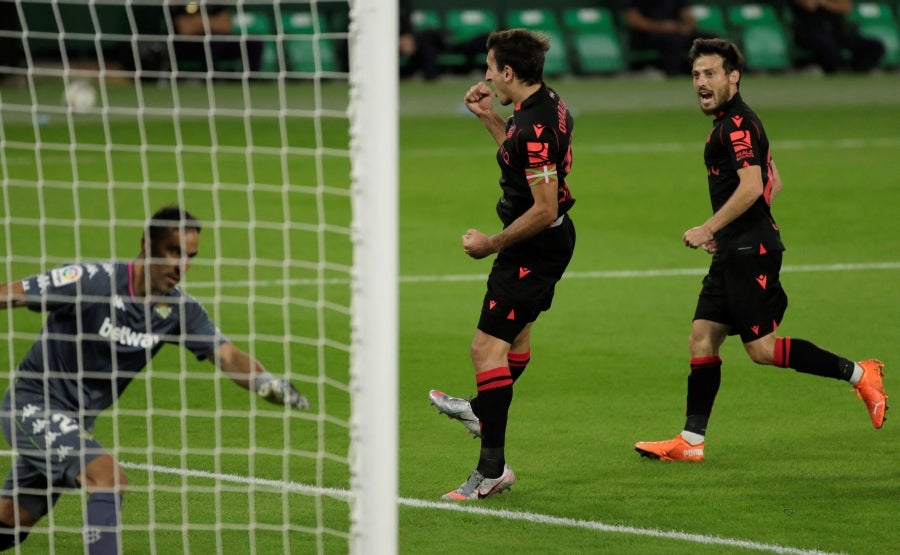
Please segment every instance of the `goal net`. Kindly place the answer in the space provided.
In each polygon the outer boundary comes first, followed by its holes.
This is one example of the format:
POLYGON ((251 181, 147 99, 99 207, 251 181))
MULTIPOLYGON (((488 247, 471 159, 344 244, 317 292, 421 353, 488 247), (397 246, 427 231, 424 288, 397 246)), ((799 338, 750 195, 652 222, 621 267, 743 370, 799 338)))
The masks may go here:
MULTIPOLYGON (((228 377, 183 349, 167 345, 96 421, 94 435, 123 467, 128 479, 121 516, 121 553, 389 553, 397 550, 397 400, 396 239, 397 13, 395 3, 378 0, 227 0, 214 3, 173 0, 18 0, 0 3, 0 166, 3 181, 0 208, 0 282, 9 283, 67 264, 135 259, 147 221, 162 205, 179 204, 200 219, 199 252, 179 286, 201 302, 222 333, 276 374, 286 376, 311 402, 309 411, 283 410, 234 385, 228 377)), ((50 487, 45 495, 62 494, 56 505, 15 549, 16 553, 81 553, 87 494, 50 487)), ((39 334, 47 314, 12 308, 0 312, 0 329, 8 380, 39 334)), ((3 443, 0 471, 5 475, 15 464, 17 451, 3 443)))

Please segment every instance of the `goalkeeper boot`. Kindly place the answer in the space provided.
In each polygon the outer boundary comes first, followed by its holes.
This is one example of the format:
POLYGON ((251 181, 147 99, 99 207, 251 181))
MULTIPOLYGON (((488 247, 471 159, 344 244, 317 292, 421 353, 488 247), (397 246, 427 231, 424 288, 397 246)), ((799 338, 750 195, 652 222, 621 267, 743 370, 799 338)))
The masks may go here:
POLYGON ((704 442, 694 446, 688 442, 679 434, 674 439, 656 442, 639 442, 635 444, 635 450, 643 457, 668 461, 678 461, 699 462, 704 460, 704 442))
POLYGON ((515 473, 508 465, 504 465, 502 474, 496 478, 487 478, 477 470, 473 470, 468 479, 457 489, 442 496, 442 499, 460 501, 478 500, 486 498, 494 494, 501 494, 508 489, 515 483, 516 479, 515 473))
POLYGON ((854 387, 857 396, 865 402, 874 427, 879 430, 884 422, 888 396, 884 394, 883 383, 883 363, 875 359, 870 359, 857 363, 862 367, 864 372, 862 378, 854 387))
POLYGON ((481 422, 472 410, 470 401, 466 399, 453 397, 437 390, 432 390, 428 393, 431 404, 437 408, 440 413, 448 416, 448 418, 460 421, 475 438, 481 438, 481 422))

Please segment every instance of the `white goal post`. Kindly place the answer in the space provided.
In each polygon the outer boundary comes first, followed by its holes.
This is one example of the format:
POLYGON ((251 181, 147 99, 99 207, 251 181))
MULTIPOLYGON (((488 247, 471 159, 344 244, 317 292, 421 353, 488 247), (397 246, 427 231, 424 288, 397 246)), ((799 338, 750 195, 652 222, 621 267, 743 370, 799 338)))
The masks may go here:
POLYGON ((358 552, 375 554, 396 552, 398 524, 397 506, 398 484, 398 315, 398 225, 398 52, 396 42, 398 35, 397 3, 378 0, 351 0, 351 125, 354 185, 355 246, 356 260, 354 275, 354 348, 351 355, 351 374, 357 385, 353 390, 353 425, 354 467, 353 490, 357 498, 353 516, 355 546, 358 552))
MULTIPOLYGON (((182 205, 201 221, 200 250, 179 287, 199 300, 226 336, 277 375, 286 377, 311 401, 310 411, 282 410, 245 391, 185 349, 165 346, 113 405, 97 418, 94 434, 128 474, 119 541, 123 553, 324 553, 389 554, 398 552, 398 6, 394 0, 14 0, 0 3, 0 281, 7 284, 63 265, 134 259, 149 216, 166 204, 182 205), (178 21, 183 13, 196 14, 208 32, 189 36, 178 21), (231 30, 213 32, 219 7, 230 15, 231 30)), ((86 494, 68 491, 13 552, 81 553, 86 494)), ((8 369, 0 393, 8 386, 20 361, 38 337, 47 314, 0 309, 0 353, 8 369)), ((14 466, 17 453, 0 438, 0 479, 14 466)))

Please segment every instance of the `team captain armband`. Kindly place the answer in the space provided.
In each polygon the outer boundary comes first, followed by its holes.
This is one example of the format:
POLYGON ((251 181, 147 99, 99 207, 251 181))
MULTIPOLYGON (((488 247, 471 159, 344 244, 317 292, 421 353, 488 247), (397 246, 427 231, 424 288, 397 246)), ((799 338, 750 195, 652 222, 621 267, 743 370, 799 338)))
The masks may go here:
POLYGON ((545 164, 539 167, 529 167, 525 169, 526 179, 530 187, 546 183, 557 183, 558 180, 557 175, 556 164, 545 164))

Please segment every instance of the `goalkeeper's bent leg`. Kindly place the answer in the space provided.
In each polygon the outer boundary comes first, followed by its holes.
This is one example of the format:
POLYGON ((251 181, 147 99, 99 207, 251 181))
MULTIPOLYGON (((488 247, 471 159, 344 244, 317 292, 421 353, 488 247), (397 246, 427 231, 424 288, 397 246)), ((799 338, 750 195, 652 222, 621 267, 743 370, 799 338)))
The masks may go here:
POLYGON ((20 531, 16 533, 13 528, 1 522, 0 523, 0 551, 4 551, 18 544, 21 544, 27 537, 29 533, 28 531, 20 531))

